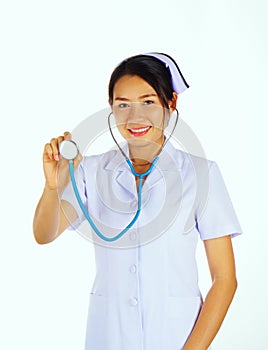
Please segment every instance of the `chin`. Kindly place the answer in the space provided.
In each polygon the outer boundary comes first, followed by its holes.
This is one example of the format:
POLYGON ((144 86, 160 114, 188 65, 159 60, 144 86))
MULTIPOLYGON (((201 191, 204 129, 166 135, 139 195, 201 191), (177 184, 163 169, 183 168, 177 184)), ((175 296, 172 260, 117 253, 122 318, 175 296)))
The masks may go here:
POLYGON ((153 143, 153 141, 144 139, 140 139, 126 138, 127 143, 130 145, 138 147, 147 146, 153 143))

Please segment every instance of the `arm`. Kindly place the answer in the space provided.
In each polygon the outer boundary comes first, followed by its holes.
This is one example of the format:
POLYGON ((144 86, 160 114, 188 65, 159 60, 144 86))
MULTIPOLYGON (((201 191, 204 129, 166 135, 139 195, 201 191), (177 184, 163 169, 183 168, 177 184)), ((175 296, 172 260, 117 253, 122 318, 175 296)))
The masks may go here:
POLYGON ((230 305, 236 290, 237 286, 234 257, 231 239, 230 235, 222 237, 204 241, 205 248, 207 257, 212 280, 212 286, 207 295, 196 323, 183 349, 184 350, 206 350, 209 346, 216 335, 222 323, 230 305))
MULTIPOLYGON (((68 161, 60 158, 59 151, 59 144, 65 139, 71 139, 71 134, 67 132, 63 135, 53 139, 45 145, 43 155, 43 164, 45 177, 46 181, 44 190, 36 209, 33 222, 33 229, 35 238, 38 243, 41 244, 49 243, 59 236, 77 217, 77 213, 71 204, 66 201, 61 201, 60 196, 70 180, 69 173, 69 168, 68 161)), ((82 159, 82 157, 80 153, 74 162, 75 170, 82 159)))
POLYGON ((35 238, 38 244, 45 244, 51 242, 57 238, 70 224, 70 222, 74 222, 77 217, 76 211, 71 204, 66 201, 60 201, 59 195, 57 191, 46 187, 45 188, 36 209, 33 222, 33 229, 35 238), (67 219, 68 216, 69 222, 67 219))

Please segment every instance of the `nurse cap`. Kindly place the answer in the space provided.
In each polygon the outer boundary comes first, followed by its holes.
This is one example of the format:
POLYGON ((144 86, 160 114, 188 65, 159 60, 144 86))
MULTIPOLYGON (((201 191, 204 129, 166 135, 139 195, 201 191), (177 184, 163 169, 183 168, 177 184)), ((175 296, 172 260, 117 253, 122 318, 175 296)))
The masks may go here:
POLYGON ((154 57, 164 63, 169 70, 171 74, 173 88, 175 92, 179 94, 185 91, 189 86, 182 74, 177 64, 174 60, 173 58, 166 54, 162 53, 157 53, 154 52, 150 53, 143 54, 145 55, 154 57))

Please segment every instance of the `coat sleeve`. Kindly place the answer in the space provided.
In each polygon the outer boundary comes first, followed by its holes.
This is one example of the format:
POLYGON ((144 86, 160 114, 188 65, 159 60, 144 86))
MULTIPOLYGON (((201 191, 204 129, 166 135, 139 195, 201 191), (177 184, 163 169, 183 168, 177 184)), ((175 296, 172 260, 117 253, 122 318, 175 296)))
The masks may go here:
POLYGON ((208 189, 204 203, 196 212, 195 221, 196 219, 196 227, 200 234, 201 239, 204 240, 215 238, 227 235, 234 237, 242 233, 242 231, 228 192, 219 168, 216 162, 211 161, 208 173, 208 189))

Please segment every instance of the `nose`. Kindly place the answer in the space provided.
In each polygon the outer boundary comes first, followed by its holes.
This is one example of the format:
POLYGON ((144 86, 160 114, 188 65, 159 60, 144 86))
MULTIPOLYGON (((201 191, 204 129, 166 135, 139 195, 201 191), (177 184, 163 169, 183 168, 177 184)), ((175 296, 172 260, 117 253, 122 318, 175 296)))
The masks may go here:
POLYGON ((143 109, 140 103, 132 103, 131 106, 130 110, 128 114, 128 118, 127 119, 128 123, 138 123, 144 121, 145 117, 146 117, 143 109))

